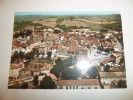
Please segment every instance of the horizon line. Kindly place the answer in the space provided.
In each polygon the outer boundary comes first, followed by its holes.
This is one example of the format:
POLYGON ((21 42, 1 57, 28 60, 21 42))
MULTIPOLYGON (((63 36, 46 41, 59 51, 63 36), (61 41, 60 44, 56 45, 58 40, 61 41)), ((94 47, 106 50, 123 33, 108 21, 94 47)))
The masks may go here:
POLYGON ((15 15, 54 15, 52 16, 57 15, 107 15, 120 14, 120 12, 118 11, 102 11, 88 12, 83 12, 79 11, 81 12, 76 11, 74 12, 15 12, 15 15))

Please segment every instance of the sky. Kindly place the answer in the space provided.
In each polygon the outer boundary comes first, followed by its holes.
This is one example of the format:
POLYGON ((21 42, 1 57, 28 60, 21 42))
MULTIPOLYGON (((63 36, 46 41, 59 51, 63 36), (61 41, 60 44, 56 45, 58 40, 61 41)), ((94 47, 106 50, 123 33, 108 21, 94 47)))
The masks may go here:
POLYGON ((116 14, 120 14, 120 12, 116 11, 107 11, 109 12, 105 11, 101 12, 103 11, 97 11, 95 12, 16 12, 15 15, 103 15, 116 14))

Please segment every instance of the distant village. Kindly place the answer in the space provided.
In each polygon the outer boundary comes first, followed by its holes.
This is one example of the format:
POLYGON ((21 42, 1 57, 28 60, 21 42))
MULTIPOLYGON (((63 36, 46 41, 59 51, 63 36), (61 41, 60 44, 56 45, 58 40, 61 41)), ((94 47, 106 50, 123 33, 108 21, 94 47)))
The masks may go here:
POLYGON ((39 26, 35 26, 31 25, 33 26, 28 26, 18 31, 15 31, 13 35, 14 35, 12 44, 11 61, 9 72, 9 77, 8 88, 13 89, 103 89, 122 88, 126 88, 126 77, 125 68, 124 51, 123 44, 120 40, 122 37, 122 31, 110 30, 106 32, 97 31, 93 31, 89 29, 83 28, 72 29, 68 32, 64 32, 61 28, 55 27, 57 28, 43 28, 43 29, 39 26))

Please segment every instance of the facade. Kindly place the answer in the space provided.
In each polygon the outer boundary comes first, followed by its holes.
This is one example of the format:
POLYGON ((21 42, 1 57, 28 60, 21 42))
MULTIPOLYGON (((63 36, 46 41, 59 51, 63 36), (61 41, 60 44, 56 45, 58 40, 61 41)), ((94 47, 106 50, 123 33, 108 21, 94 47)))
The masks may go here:
POLYGON ((126 80, 126 73, 124 72, 99 72, 100 74, 101 80, 101 84, 106 85, 106 84, 110 84, 111 86, 111 83, 115 81, 116 82, 118 82, 120 80, 126 80))
POLYGON ((115 64, 119 64, 120 61, 122 57, 122 54, 120 53, 114 53, 110 56, 114 59, 115 59, 115 64))
POLYGON ((36 74, 38 76, 40 74, 40 70, 39 69, 35 69, 31 71, 33 71, 33 78, 36 74))
POLYGON ((61 80, 57 81, 57 89, 101 89, 101 87, 99 83, 98 79, 80 79, 76 80, 61 80))
POLYGON ((32 77, 32 72, 30 68, 28 67, 24 67, 26 68, 22 68, 19 72, 19 79, 24 79, 32 77))
POLYGON ((18 64, 12 63, 10 66, 9 77, 11 77, 17 79, 19 75, 19 72, 21 69, 23 67, 18 64))

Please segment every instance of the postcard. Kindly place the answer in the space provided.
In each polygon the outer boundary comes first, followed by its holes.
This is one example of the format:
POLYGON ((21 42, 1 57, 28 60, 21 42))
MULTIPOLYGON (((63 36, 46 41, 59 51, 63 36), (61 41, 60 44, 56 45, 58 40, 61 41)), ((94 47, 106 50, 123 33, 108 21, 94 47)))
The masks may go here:
POLYGON ((12 48, 10 65, 8 81, 8 89, 67 89, 65 90, 74 89, 112 89, 127 88, 126 81, 126 72, 124 52, 123 37, 121 17, 120 12, 109 12, 102 12, 16 12, 14 16, 14 27, 12 43, 12 48))

